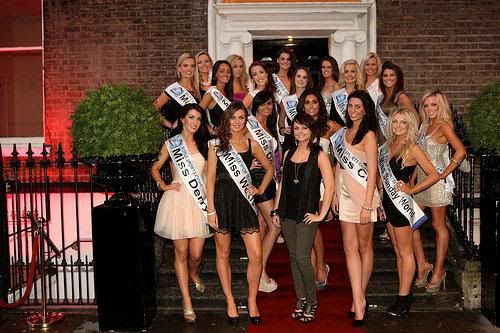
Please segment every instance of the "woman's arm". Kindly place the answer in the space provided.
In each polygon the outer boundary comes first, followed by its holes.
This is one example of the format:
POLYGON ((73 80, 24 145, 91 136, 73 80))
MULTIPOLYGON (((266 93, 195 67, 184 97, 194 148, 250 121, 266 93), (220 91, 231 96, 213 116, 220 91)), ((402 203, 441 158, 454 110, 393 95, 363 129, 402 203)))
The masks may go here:
POLYGON ((248 94, 247 94, 242 101, 242 102, 247 109, 249 109, 253 101, 253 99, 252 95, 248 94))
POLYGON ((213 99, 212 95, 209 93, 205 93, 202 99, 199 104, 203 109, 207 110, 207 109, 210 105, 212 103, 213 99))
POLYGON ((256 193, 250 193, 253 194, 261 195, 265 190, 273 178, 274 170, 272 165, 268 159, 266 155, 256 140, 251 140, 252 150, 253 155, 265 170, 265 174, 261 183, 258 189, 256 189, 256 193))
POLYGON ((207 166, 206 182, 207 196, 207 210, 208 218, 208 222, 211 227, 215 229, 218 227, 217 214, 215 210, 214 200, 215 186, 216 177, 217 157, 215 150, 215 147, 211 144, 209 144, 207 166))
POLYGON ((458 137, 454 131, 454 130, 449 124, 445 123, 440 129, 443 135, 448 141, 451 146, 455 152, 452 158, 451 157, 451 162, 446 168, 441 175, 441 179, 445 178, 452 172, 457 168, 458 168, 460 164, 466 156, 466 149, 462 142, 458 137))
POLYGON ((377 179, 378 161, 378 153, 377 140, 374 132, 370 131, 365 135, 364 142, 365 140, 365 151, 367 159, 367 166, 368 170, 367 181, 367 187, 363 204, 363 208, 361 209, 360 218, 360 223, 365 224, 370 222, 371 213, 372 205, 373 198, 377 179))
POLYGON ((418 164, 423 170, 426 174, 426 176, 423 180, 411 187, 403 182, 399 183, 400 185, 400 189, 406 193, 411 195, 422 191, 433 185, 441 179, 439 174, 427 156, 417 144, 415 144, 412 149, 412 153, 416 160, 418 164))
MULTIPOLYGON (((280 201, 282 187, 283 177, 283 175, 279 183, 274 202, 274 209, 273 209, 275 213, 271 215, 272 217, 272 223, 277 227, 281 227, 280 217, 279 216, 276 211, 278 210, 280 201)), ((286 151, 283 155, 283 161, 285 160, 288 153, 288 151, 286 151)))
POLYGON ((334 179, 331 164, 328 158, 324 152, 320 152, 318 155, 318 166, 320 170, 324 185, 325 189, 322 203, 318 214, 308 213, 305 214, 304 221, 306 224, 310 224, 314 222, 321 222, 325 217, 329 211, 332 200, 334 193, 334 179))
POLYGON ((160 171, 162 167, 168 159, 169 155, 168 150, 165 142, 162 146, 159 153, 157 162, 155 161, 151 169, 151 174, 153 179, 157 184, 158 188, 164 191, 171 190, 180 191, 180 184, 176 183, 166 184, 161 177, 160 171))
POLYGON ((153 104, 156 110, 159 111, 170 99, 170 97, 164 92, 162 92, 157 98, 154 102, 153 104))
POLYGON ((286 128, 286 113, 283 104, 283 102, 282 101, 279 105, 280 107, 278 119, 278 126, 280 135, 285 135, 287 129, 286 128))

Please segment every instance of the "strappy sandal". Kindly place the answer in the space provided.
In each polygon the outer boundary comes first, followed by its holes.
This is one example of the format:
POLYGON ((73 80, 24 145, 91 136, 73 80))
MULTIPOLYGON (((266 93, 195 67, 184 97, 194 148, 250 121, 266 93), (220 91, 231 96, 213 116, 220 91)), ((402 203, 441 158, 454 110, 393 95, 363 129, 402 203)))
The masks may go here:
POLYGON ((186 323, 194 323, 196 320, 196 315, 193 309, 191 309, 183 308, 183 313, 184 319, 186 323))
POLYGON ((318 306, 317 303, 313 303, 315 304, 307 304, 305 309, 300 320, 303 323, 308 323, 314 320, 315 315, 317 311, 318 306))
POLYGON ((292 319, 296 319, 298 320, 302 317, 304 310, 306 306, 306 300, 305 298, 301 298, 297 300, 296 307, 294 311, 291 316, 292 319))

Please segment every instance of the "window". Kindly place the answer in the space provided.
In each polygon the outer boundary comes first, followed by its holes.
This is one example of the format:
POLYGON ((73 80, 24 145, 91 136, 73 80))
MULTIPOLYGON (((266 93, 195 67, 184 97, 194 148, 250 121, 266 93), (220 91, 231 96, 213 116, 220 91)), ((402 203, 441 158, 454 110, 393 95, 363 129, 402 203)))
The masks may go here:
POLYGON ((16 1, 4 1, 0 13, 0 142, 4 148, 4 154, 8 148, 4 146, 9 143, 28 144, 26 143, 38 144, 43 142, 43 115, 44 111, 43 84, 43 35, 42 0, 20 0, 16 1))

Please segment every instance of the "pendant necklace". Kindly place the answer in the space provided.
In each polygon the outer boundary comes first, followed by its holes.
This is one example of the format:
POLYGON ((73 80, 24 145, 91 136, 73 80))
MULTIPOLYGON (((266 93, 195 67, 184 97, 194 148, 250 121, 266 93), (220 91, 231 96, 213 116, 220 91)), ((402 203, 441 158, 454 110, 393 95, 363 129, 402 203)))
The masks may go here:
POLYGON ((299 183, 298 174, 298 173, 300 169, 300 167, 303 162, 299 162, 301 163, 294 163, 294 181, 293 179, 294 184, 298 184, 299 183))
POLYGON ((241 144, 241 142, 242 144, 245 138, 245 136, 242 136, 241 139, 240 139, 236 142, 233 141, 235 140, 229 140, 234 142, 231 143, 236 146, 241 144))

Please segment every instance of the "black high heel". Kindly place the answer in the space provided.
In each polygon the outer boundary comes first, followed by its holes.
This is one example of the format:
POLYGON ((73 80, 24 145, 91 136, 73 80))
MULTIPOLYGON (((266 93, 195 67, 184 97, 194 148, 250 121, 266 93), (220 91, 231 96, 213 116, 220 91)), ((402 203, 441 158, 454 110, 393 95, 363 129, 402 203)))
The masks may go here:
POLYGON ((248 303, 247 303, 246 307, 248 312, 249 320, 252 325, 258 325, 262 324, 262 317, 260 315, 256 316, 252 316, 251 317, 249 308, 248 303))
POLYGON ((390 306, 387 310, 387 315, 400 318, 401 317, 409 314, 411 307, 412 302, 413 300, 413 296, 411 292, 410 294, 403 296, 397 295, 395 303, 390 306))
POLYGON ((233 317, 232 317, 227 314, 227 319, 229 324, 233 326, 235 326, 239 324, 239 316, 233 317))
MULTIPOLYGON (((365 298, 365 307, 364 311, 363 318, 359 320, 358 319, 353 319, 352 323, 352 327, 363 327, 368 317, 369 307, 369 303, 365 298)), ((354 314, 354 318, 355 318, 355 312, 354 314)), ((352 312, 351 310, 350 312, 352 312)))
POLYGON ((354 311, 350 311, 347 313, 347 317, 350 319, 354 319, 355 317, 355 313, 354 311))

